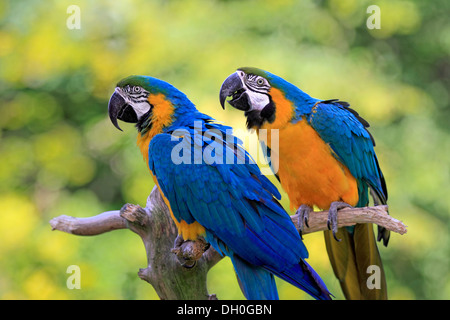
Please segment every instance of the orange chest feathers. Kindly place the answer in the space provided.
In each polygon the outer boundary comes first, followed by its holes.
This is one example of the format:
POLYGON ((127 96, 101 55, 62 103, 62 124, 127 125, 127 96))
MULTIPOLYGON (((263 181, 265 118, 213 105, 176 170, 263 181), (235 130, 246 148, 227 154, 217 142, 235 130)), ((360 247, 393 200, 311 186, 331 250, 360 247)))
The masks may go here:
MULTIPOLYGON (((276 120, 271 124, 264 125, 261 129, 268 129, 267 135, 258 134, 260 139, 271 149, 271 157, 272 165, 277 171, 283 189, 288 195, 292 209, 296 209, 302 204, 318 207, 326 211, 333 201, 343 201, 352 205, 356 205, 358 201, 358 192, 356 179, 351 174, 348 169, 333 156, 330 146, 324 142, 315 130, 307 123, 306 118, 294 123, 285 120, 279 124, 276 120), (270 134, 273 129, 278 130, 278 140, 276 134, 270 134)), ((273 100, 276 104, 276 119, 280 114, 280 119, 292 118, 293 108, 289 101, 278 97, 273 100)))
POLYGON ((174 107, 171 102, 166 99, 163 94, 150 94, 148 98, 149 103, 153 106, 152 111, 150 123, 151 126, 149 130, 144 133, 145 134, 138 133, 137 140, 137 144, 143 156, 148 164, 148 151, 150 142, 153 137, 158 134, 162 132, 163 128, 170 125, 173 121, 174 107))

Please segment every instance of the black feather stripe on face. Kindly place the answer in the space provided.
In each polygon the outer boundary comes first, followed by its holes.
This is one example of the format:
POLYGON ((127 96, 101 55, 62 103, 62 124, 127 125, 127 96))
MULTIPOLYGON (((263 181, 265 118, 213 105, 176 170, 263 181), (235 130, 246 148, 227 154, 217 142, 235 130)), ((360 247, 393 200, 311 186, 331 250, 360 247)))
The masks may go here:
POLYGON ((143 134, 150 130, 152 126, 151 118, 152 116, 152 112, 153 106, 151 106, 148 112, 143 115, 138 121, 136 124, 136 127, 141 134, 143 134))
POLYGON ((254 110, 246 112, 245 112, 247 128, 249 129, 256 128, 260 128, 262 125, 264 121, 264 120, 260 115, 260 111, 258 110, 254 110))
POLYGON ((261 110, 255 110, 247 111, 246 110, 245 115, 247 119, 247 127, 248 129, 255 128, 260 128, 267 120, 270 124, 271 123, 275 120, 275 109, 276 111, 275 105, 270 98, 270 102, 260 111, 261 110))
POLYGON ((261 117, 265 119, 267 119, 268 122, 271 123, 275 120, 275 106, 271 99, 270 98, 270 102, 261 110, 261 117))

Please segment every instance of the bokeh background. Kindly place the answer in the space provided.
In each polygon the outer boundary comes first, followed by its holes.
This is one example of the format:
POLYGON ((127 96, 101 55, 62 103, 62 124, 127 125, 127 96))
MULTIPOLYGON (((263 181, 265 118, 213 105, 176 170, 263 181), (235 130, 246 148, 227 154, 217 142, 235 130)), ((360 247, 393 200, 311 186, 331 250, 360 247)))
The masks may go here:
MULTIPOLYGON (((312 1, 273 0, 255 1, 82 1, 3 1, 0 7, 0 299, 158 299, 152 287, 137 277, 138 269, 146 266, 145 252, 139 237, 127 230, 91 237, 78 237, 50 230, 49 219, 62 214, 84 217, 119 208, 126 202, 144 205, 153 183, 135 142, 136 133, 133 125, 121 124, 124 132, 117 131, 108 120, 107 103, 118 80, 131 74, 146 74, 166 80, 185 92, 200 110, 237 129, 245 130, 245 120, 241 113, 230 108, 223 112, 218 101, 218 91, 224 79, 240 66, 255 66, 273 72, 294 83, 314 97, 325 99, 339 98, 350 103, 369 122, 377 143, 376 150, 388 184, 390 213, 408 226, 407 235, 392 234, 389 248, 379 247, 387 274, 390 299, 450 299, 449 263, 450 253, 449 216, 450 112, 449 99, 450 3, 446 0, 424 1, 369 1, 347 0, 312 1), (366 22, 370 15, 365 10, 374 3, 381 9, 381 29, 367 29, 366 22), (66 284, 70 264, 81 268, 81 289, 68 290, 66 284), (66 24, 70 4, 80 7, 80 29, 69 29, 66 24)), ((243 299, 229 260, 224 258, 209 274, 208 288, 222 299, 243 299)), ((338 300, 343 298, 326 256, 322 234, 304 236, 310 252, 310 262, 323 278, 338 300)), ((280 298, 285 299, 310 299, 303 292, 279 280, 280 298)), ((283 192, 283 205, 289 210, 287 198, 283 192)))

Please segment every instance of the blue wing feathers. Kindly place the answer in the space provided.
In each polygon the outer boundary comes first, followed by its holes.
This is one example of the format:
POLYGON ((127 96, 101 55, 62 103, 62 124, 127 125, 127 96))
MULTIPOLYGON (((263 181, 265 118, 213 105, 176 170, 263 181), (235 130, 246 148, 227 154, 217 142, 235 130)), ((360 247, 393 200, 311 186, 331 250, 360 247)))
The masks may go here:
POLYGON ((340 102, 323 102, 316 105, 313 112, 309 116, 308 121, 325 142, 329 144, 336 158, 348 168, 353 176, 357 179, 360 197, 359 206, 364 206, 368 204, 367 185, 371 186, 378 194, 382 195, 382 199, 387 199, 387 193, 384 178, 379 168, 374 149, 374 142, 373 138, 367 130, 368 123, 363 119, 353 110, 344 105, 340 102))
MULTIPOLYGON (((216 134, 214 139, 201 142, 197 139, 185 139, 184 142, 171 140, 171 135, 167 133, 157 134, 151 141, 149 148, 149 167, 156 177, 161 190, 170 202, 174 217, 178 220, 185 220, 188 224, 197 221, 206 229, 206 239, 217 251, 230 256, 243 286, 246 297, 250 299, 273 299, 278 297, 272 273, 278 276, 288 278, 282 273, 289 271, 290 282, 304 289, 306 284, 299 285, 301 279, 305 279, 305 269, 294 267, 309 255, 289 216, 276 199, 281 197, 275 186, 263 175, 248 153, 244 152, 245 164, 193 163, 194 151, 188 152, 193 164, 174 164, 171 158, 171 150, 179 143, 184 143, 188 146, 201 145, 204 151, 211 143, 226 140, 216 134)), ((314 295, 318 298, 329 298, 328 290, 322 290, 320 282, 312 278, 307 278, 307 281, 315 281, 308 285, 318 291, 323 291, 322 295, 314 295)), ((223 156, 234 154, 236 163, 236 152, 226 152, 230 146, 235 150, 241 146, 233 146, 228 138, 222 145, 223 156)), ((227 128, 216 124, 207 123, 208 128, 227 128)), ((193 128, 186 128, 193 135, 193 128)))

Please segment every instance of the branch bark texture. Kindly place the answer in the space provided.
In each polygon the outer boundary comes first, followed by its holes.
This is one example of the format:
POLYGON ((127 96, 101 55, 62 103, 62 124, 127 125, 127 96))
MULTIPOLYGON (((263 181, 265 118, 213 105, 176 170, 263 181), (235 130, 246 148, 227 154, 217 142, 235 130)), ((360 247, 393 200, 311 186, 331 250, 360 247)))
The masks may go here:
POLYGON ((177 254, 171 253, 174 246, 174 242, 177 237, 177 230, 168 210, 156 186, 148 197, 146 208, 130 204, 123 205, 122 210, 110 211, 88 218, 76 218, 64 215, 56 217, 50 221, 53 230, 57 230, 76 235, 87 236, 97 235, 114 230, 127 228, 140 236, 143 242, 147 255, 148 267, 139 270, 138 276, 152 285, 160 298, 164 300, 195 300, 214 299, 215 296, 208 293, 206 285, 206 279, 209 269, 217 263, 222 257, 212 248, 207 249, 204 254, 198 257, 198 247, 202 242, 185 241, 178 249, 182 251, 177 254), (198 259, 194 265, 189 268, 182 266, 179 259, 192 260, 191 256, 196 254, 198 259))
MULTIPOLYGON (((352 226, 358 223, 371 223, 379 225, 386 228, 386 229, 403 235, 407 232, 407 227, 400 221, 392 217, 388 213, 388 205, 378 205, 380 206, 357 208, 347 208, 339 210, 338 215, 338 227, 352 226)), ((310 214, 308 222, 309 227, 305 226, 302 234, 306 234, 314 232, 327 230, 328 211, 322 211, 320 212, 314 212, 310 214)), ((290 218, 297 227, 298 225, 298 215, 294 215, 290 218)))
MULTIPOLYGON (((161 299, 188 300, 216 299, 215 295, 209 295, 206 285, 207 272, 223 257, 202 239, 195 241, 184 241, 177 236, 177 230, 169 211, 156 186, 149 195, 145 208, 131 204, 124 205, 121 210, 110 211, 86 218, 78 218, 65 215, 58 216, 50 221, 53 230, 57 230, 76 235, 85 236, 92 236, 119 229, 129 229, 141 237, 146 251, 148 266, 139 270, 138 276, 152 285, 161 299)), ((388 215, 386 206, 344 209, 340 210, 338 216, 338 227, 350 226, 359 223, 373 223, 384 227, 389 230, 402 234, 407 232, 406 226, 400 221, 395 219, 388 215)), ((308 223, 309 227, 304 226, 303 235, 314 232, 327 230, 328 211, 310 213, 308 223)), ((298 216, 294 214, 291 218, 294 224, 298 227, 298 216)))

